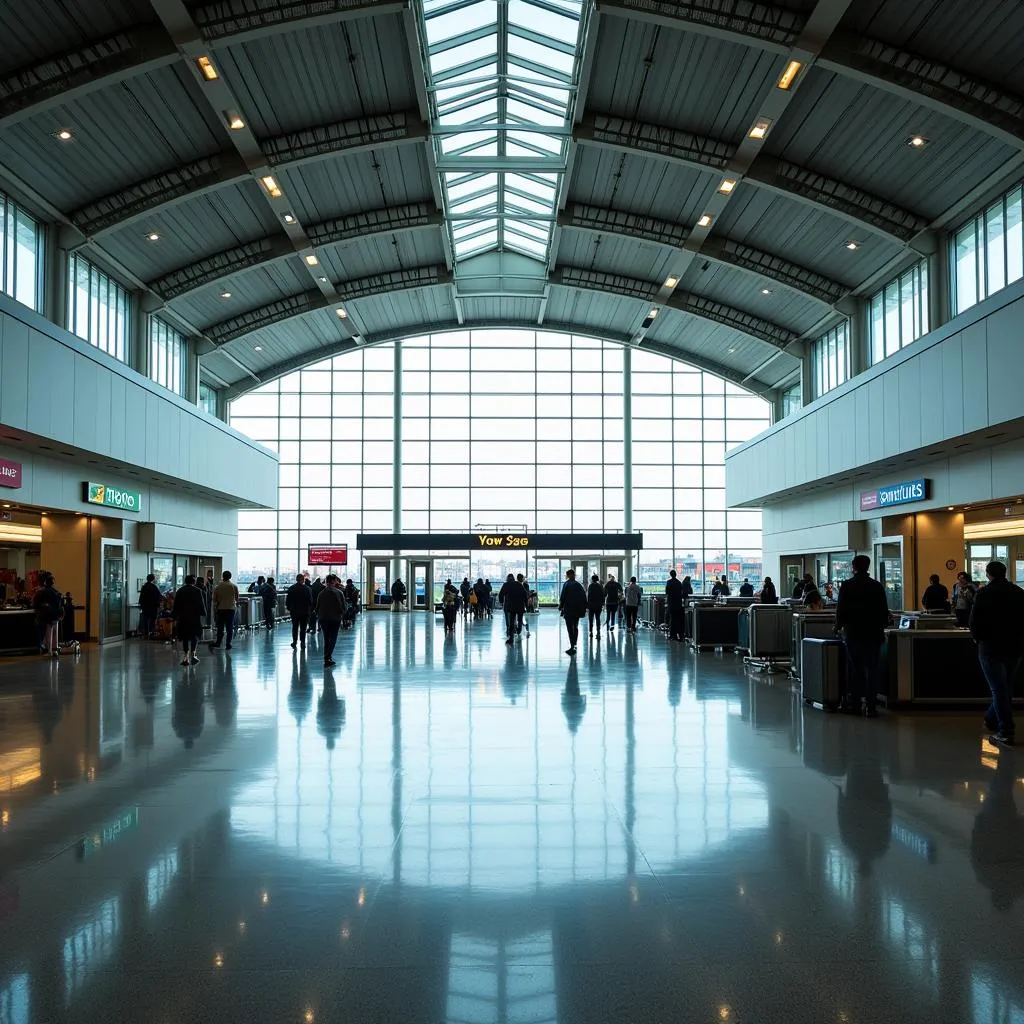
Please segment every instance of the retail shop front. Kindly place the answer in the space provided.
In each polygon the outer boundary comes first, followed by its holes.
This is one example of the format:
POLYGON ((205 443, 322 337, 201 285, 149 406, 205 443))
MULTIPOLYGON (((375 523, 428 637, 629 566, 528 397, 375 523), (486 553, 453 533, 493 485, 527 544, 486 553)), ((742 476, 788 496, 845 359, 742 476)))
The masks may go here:
POLYGON ((400 578, 407 588, 407 610, 431 611, 440 600, 445 582, 449 578, 457 585, 465 578, 490 580, 496 593, 508 573, 524 573, 542 605, 555 605, 566 570, 573 568, 583 583, 594 572, 604 581, 610 572, 620 581, 632 573, 643 549, 643 533, 531 533, 520 527, 495 526, 466 534, 358 534, 356 544, 364 556, 364 605, 371 610, 391 608, 391 584, 400 578))

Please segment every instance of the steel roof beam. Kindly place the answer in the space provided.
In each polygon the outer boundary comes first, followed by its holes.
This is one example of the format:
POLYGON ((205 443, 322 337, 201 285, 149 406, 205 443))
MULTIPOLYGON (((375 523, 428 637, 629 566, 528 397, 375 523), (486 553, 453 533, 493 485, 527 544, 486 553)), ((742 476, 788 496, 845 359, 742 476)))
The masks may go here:
MULTIPOLYGON (((848 293, 849 289, 842 284, 776 255, 724 238, 709 238, 704 242, 699 255, 731 267, 752 272, 819 302, 831 305, 848 293)), ((690 232, 685 226, 630 212, 606 209, 580 204, 570 204, 558 220, 560 227, 643 240, 678 250, 684 247, 690 232)))
MULTIPOLYGON (((663 304, 670 308, 726 326, 779 349, 798 341, 798 335, 789 329, 728 305, 698 296, 677 292, 663 304)), ((606 294, 618 295, 654 305, 661 285, 620 275, 603 273, 575 267, 562 266, 556 268, 549 278, 552 285, 596 291, 606 294)))
MULTIPOLYGON (((815 63, 827 71, 858 81, 936 111, 1019 149, 1024 149, 1024 98, 999 86, 931 58, 895 47, 879 40, 840 30, 834 33, 822 49, 815 63)), ((601 13, 704 35, 784 55, 796 43, 807 20, 803 13, 757 4, 742 4, 743 12, 714 10, 703 0, 600 0, 598 7, 601 13)))
MULTIPOLYGON (((208 192, 251 178, 251 169, 237 151, 226 151, 169 170, 87 204, 71 215, 72 223, 87 237, 118 229, 160 209, 208 192)), ((414 111, 391 114, 318 126, 269 139, 259 145, 270 170, 337 156, 422 140, 427 130, 414 111)))
MULTIPOLYGON (((927 226, 926 219, 856 187, 783 160, 762 155, 756 159, 743 176, 743 182, 768 189, 824 210, 904 245, 927 226)), ((677 129, 600 114, 590 114, 575 135, 580 142, 654 156, 716 174, 724 172, 734 149, 730 144, 677 129)))
POLYGON ((203 332, 218 348, 261 329, 335 305, 340 301, 345 304, 356 299, 450 283, 451 276, 445 265, 419 267, 369 276, 337 284, 340 300, 331 300, 315 289, 258 307, 208 327, 203 332))

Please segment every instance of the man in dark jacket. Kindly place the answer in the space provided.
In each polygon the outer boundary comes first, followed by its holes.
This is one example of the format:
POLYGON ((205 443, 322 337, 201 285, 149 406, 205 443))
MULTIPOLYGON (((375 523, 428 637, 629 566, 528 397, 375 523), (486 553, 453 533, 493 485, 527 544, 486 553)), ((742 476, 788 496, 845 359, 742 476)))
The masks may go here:
POLYGON ((605 589, 606 611, 606 626, 609 632, 613 630, 615 621, 618 611, 618 607, 622 599, 622 586, 611 573, 609 574, 605 589))
POLYGON ((504 611, 506 627, 506 646, 512 646, 517 632, 517 623, 526 606, 526 594, 521 584, 515 578, 513 574, 509 573, 498 594, 498 600, 504 611))
POLYGON ((324 635, 324 665, 327 667, 335 665, 333 654, 346 608, 344 595, 340 585, 340 579, 331 573, 326 579, 326 584, 319 595, 316 609, 319 622, 324 635))
POLYGON ((205 613, 205 605, 203 594, 195 584, 195 576, 189 575, 185 577, 184 585, 175 593, 172 611, 177 639, 182 642, 183 652, 182 665, 198 664, 196 649, 202 633, 202 620, 205 613))
POLYGON ((605 591, 597 574, 593 574, 587 592, 587 615, 590 639, 594 638, 596 632, 599 636, 601 625, 601 614, 604 604, 605 591))
POLYGON ((405 585, 399 577, 393 583, 391 589, 391 597, 393 605, 393 610, 397 611, 401 610, 401 606, 405 603, 407 595, 407 590, 405 585))
POLYGON ((566 571, 566 581, 561 590, 559 602, 559 612, 565 620, 570 647, 565 652, 570 655, 576 655, 579 633, 579 620, 585 616, 587 611, 587 594, 582 585, 576 580, 574 570, 570 569, 566 571))
POLYGON ((309 615, 312 606, 311 589, 306 586, 304 576, 298 575, 295 583, 288 590, 286 594, 286 608, 290 615, 292 627, 292 650, 298 645, 305 651, 305 635, 308 627, 309 615))
POLYGON ((470 594, 473 589, 472 585, 468 579, 469 578, 465 576, 459 588, 462 601, 462 607, 464 616, 468 618, 470 611, 470 594))
POLYGON ((740 585, 738 593, 740 597, 754 597, 754 586, 750 583, 749 578, 744 578, 744 582, 740 585))
POLYGON ((155 577, 152 573, 147 575, 145 582, 140 590, 138 605, 140 609, 140 633, 143 638, 147 638, 156 632, 157 617, 163 596, 159 588, 155 583, 155 577))
POLYGON ((857 555, 852 562, 853 576, 841 584, 836 611, 836 628, 843 631, 848 661, 847 693, 844 702, 845 709, 859 712, 862 700, 866 717, 877 717, 876 698, 880 683, 880 661, 885 628, 889 623, 889 613, 883 584, 867 575, 871 560, 865 555, 857 555))
POLYGON ((262 600, 265 626, 269 630, 273 630, 276 620, 277 592, 274 578, 271 577, 266 580, 260 593, 262 600))
POLYGON ((318 576, 313 582, 310 589, 312 602, 310 615, 308 632, 311 634, 316 632, 318 628, 317 605, 320 594, 324 588, 324 583, 318 576))
POLYGON ((683 584, 678 580, 676 570, 672 569, 665 587, 665 593, 669 624, 669 641, 684 642, 684 591, 683 584))
POLYGON ((1015 743, 1014 722, 1012 712, 1013 684, 1024 653, 1024 590, 1007 581, 1007 568, 1002 562, 992 561, 985 567, 989 583, 979 590, 974 600, 970 616, 970 630, 978 645, 979 661, 992 695, 992 702, 985 715, 985 726, 992 731, 991 741, 1008 747, 1015 743))

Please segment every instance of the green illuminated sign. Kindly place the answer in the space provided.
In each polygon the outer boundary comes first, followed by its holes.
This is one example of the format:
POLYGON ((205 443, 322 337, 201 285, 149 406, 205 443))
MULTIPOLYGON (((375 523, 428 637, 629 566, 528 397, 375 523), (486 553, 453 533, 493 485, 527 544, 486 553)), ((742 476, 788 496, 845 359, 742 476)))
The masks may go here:
POLYGON ((108 484, 91 482, 87 482, 83 485, 84 499, 87 503, 116 508, 125 511, 141 513, 142 509, 142 497, 141 492, 121 488, 108 484))

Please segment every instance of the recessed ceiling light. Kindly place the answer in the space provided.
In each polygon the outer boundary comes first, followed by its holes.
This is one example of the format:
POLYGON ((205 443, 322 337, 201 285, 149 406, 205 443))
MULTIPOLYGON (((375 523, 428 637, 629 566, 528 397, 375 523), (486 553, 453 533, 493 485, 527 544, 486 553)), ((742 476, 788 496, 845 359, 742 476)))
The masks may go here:
POLYGON ((732 355, 735 351, 735 347, 731 347, 727 349, 727 353, 732 355))
POLYGON ((268 193, 275 198, 279 198, 282 194, 281 190, 275 179, 272 175, 266 175, 261 177, 261 183, 268 193))
POLYGON ((679 282, 679 278, 676 276, 671 276, 666 279, 665 283, 665 287, 670 288, 675 288, 679 282))
POLYGON ((347 311, 343 308, 336 308, 336 316, 340 319, 344 319, 348 317, 347 311))
POLYGON ((244 120, 238 112, 234 111, 226 111, 226 119, 230 129, 236 131, 244 129, 246 126, 244 120))
POLYGON ((196 64, 203 78, 210 82, 219 79, 219 74, 211 59, 206 55, 196 58, 196 64))
POLYGON ((737 183, 736 179, 728 178, 723 179, 718 188, 718 192, 722 194, 730 194, 735 188, 737 183))
POLYGON ((67 128, 62 128, 56 132, 56 137, 62 141, 70 141, 73 137, 72 131, 67 128))
POLYGON ((258 345, 254 345, 254 351, 259 352, 263 351, 262 350, 262 346, 258 345))
POLYGON ((787 65, 777 82, 777 86, 780 90, 787 91, 791 88, 803 67, 802 62, 795 60, 791 60, 787 65))
POLYGON ((232 294, 229 290, 222 290, 219 296, 223 299, 227 299, 231 298, 232 294))
POLYGON ((652 320, 655 319, 658 314, 659 310, 657 307, 652 307, 649 312, 647 318, 652 320))
POLYGON ((954 511, 954 506, 948 506, 946 510, 951 512, 954 511))
POLYGON ((328 278, 324 276, 320 276, 317 280, 321 283, 324 284, 328 283, 328 278))
POLYGON ((928 145, 930 141, 928 138, 918 134, 910 136, 906 141, 906 144, 910 147, 916 149, 923 149, 928 145))
POLYGON ((848 240, 845 244, 845 246, 848 250, 853 251, 857 250, 859 247, 859 243, 854 240, 848 240))
POLYGON ((748 132, 748 137, 757 140, 761 140, 765 138, 773 122, 769 119, 763 118, 757 120, 748 132))
POLYGON ((319 261, 317 255, 310 253, 312 254, 307 254, 304 258, 307 265, 312 266, 318 265, 319 261))
POLYGON ((285 223, 290 224, 294 224, 296 219, 292 213, 288 212, 283 215, 283 219, 285 223))
POLYGON ((767 296, 771 294, 771 290, 768 288, 762 288, 761 290, 761 294, 767 296))
POLYGON ((697 223, 699 227, 709 227, 712 222, 712 216, 708 214, 704 214, 699 218, 697 223))
POLYGON ((161 236, 158 232, 152 231, 154 232, 148 232, 145 237, 151 242, 159 241, 161 236))

